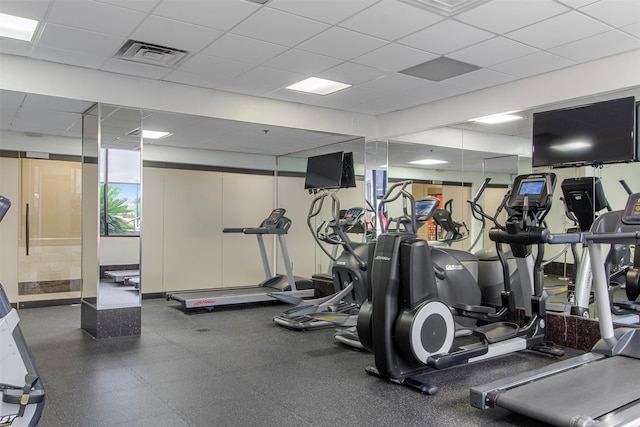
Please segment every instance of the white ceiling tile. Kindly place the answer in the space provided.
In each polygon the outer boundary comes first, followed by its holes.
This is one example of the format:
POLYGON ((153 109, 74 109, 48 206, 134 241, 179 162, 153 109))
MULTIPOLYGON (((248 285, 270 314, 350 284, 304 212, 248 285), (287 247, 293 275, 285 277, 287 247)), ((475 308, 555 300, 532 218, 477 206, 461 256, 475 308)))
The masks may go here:
POLYGON ((444 19, 443 17, 419 8, 402 3, 388 0, 380 2, 339 24, 342 27, 350 29, 354 31, 366 34, 386 40, 392 41, 428 26, 444 19))
POLYGON ((129 38, 139 41, 182 50, 190 52, 198 52, 208 45, 222 34, 220 31, 169 19, 157 16, 149 16, 129 38))
POLYGON ((219 87, 222 90, 236 91, 240 93, 255 95, 264 95, 268 93, 273 92, 297 82, 307 77, 303 75, 265 67, 257 67, 219 87))
POLYGON ((17 107, 21 105, 25 100, 27 96, 25 93, 6 90, 2 90, 0 93, 0 104, 4 108, 13 107, 17 107))
POLYGON ((350 60, 388 43, 383 40, 375 38, 348 30, 335 27, 333 27, 328 30, 300 44, 297 48, 324 55, 346 60, 350 60))
POLYGON ((622 27, 621 30, 635 37, 640 38, 640 23, 636 23, 628 26, 622 27))
POLYGON ((379 105, 375 105, 371 103, 365 103, 367 102, 350 107, 343 108, 347 111, 362 114, 371 115, 375 116, 391 112, 391 110, 387 107, 379 105))
POLYGON ((585 62, 620 53, 636 49, 640 49, 640 40, 620 31, 614 30, 551 49, 549 51, 556 54, 577 62, 585 62))
POLYGON ((413 95, 407 94, 388 94, 380 98, 371 101, 371 104, 383 106, 389 110, 387 111, 397 111, 403 109, 410 108, 415 106, 424 104, 426 102, 421 99, 413 95))
POLYGON ((195 74, 206 75, 210 75, 216 80, 220 80, 227 81, 244 73, 253 68, 253 65, 241 62, 200 54, 194 56, 178 67, 179 70, 195 74))
POLYGON ((459 76, 446 80, 446 84, 463 88, 470 90, 477 90, 509 82, 515 80, 516 77, 494 71, 487 69, 482 69, 459 76))
POLYGON ((106 71, 155 79, 159 79, 171 72, 170 68, 161 67, 137 62, 111 58, 105 62, 105 64, 99 69, 106 71))
POLYGON ((292 47, 305 40, 319 33, 329 27, 327 24, 268 8, 263 8, 232 29, 232 33, 281 45, 292 47))
POLYGON ((318 74, 317 77, 333 80, 354 85, 366 82, 387 74, 385 71, 351 62, 344 62, 334 67, 318 74))
POLYGON ((201 74, 195 74, 182 71, 178 70, 175 70, 166 75, 162 80, 166 81, 184 84, 198 87, 209 88, 213 89, 220 85, 224 83, 209 76, 201 74))
POLYGON ((163 1, 153 12, 152 14, 176 20, 211 28, 227 31, 232 28, 260 8, 257 4, 246 1, 220 0, 213 1, 191 0, 184 0, 180 1, 163 1))
POLYGON ((576 9, 587 5, 601 0, 556 0, 559 2, 565 4, 565 5, 576 9))
POLYGON ((455 96, 464 93, 465 89, 458 87, 434 82, 424 81, 427 82, 418 87, 412 89, 408 91, 410 95, 417 97, 422 100, 423 103, 432 102, 437 100, 455 96))
POLYGON ((457 15, 455 18, 472 25, 498 34, 502 34, 551 17, 569 10, 564 6, 551 0, 494 0, 490 2, 457 15))
POLYGON ((44 18, 50 3, 50 0, 31 0, 27 1, 23 0, 2 0, 0 3, 0 12, 3 13, 36 20, 40 21, 44 18))
POLYGON ((523 78, 567 67, 576 64, 576 63, 568 59, 546 52, 538 52, 530 55, 490 67, 494 70, 523 78))
POLYGON ((341 60, 296 49, 291 49, 264 63, 264 66, 297 73, 310 76, 344 62, 341 60))
POLYGON ((40 45, 58 49, 82 53, 93 56, 110 56, 115 53, 122 43, 124 39, 104 34, 101 34, 79 29, 72 28, 55 24, 47 24, 38 43, 40 45))
POLYGON ((572 11, 512 32, 504 36, 540 49, 547 49, 611 30, 612 28, 580 13, 572 11))
POLYGON ((72 113, 83 113, 94 104, 94 102, 63 98, 53 97, 33 94, 29 94, 24 100, 22 104, 25 107, 38 109, 72 113))
POLYGON ((99 2, 110 4, 122 7, 140 11, 145 12, 150 12, 161 0, 95 0, 99 2))
POLYGON ((267 7, 276 9, 319 21, 331 24, 336 24, 377 2, 379 0, 359 0, 355 1, 333 0, 273 0, 268 3, 267 7))
POLYGON ((438 23, 399 40, 399 43, 437 54, 444 55, 488 39, 494 37, 493 34, 454 20, 447 20, 438 23))
POLYGON ((287 48, 283 46, 229 33, 226 33, 201 52, 205 54, 244 62, 256 65, 260 64, 268 60, 285 51, 287 48))
POLYGON ((482 42, 478 44, 452 53, 446 56, 454 59, 483 67, 488 67, 503 62, 534 53, 536 49, 514 41, 501 37, 495 37, 495 38, 482 42))
POLYGON ((0 53, 21 56, 29 56, 31 52, 33 45, 31 42, 21 40, 6 38, 0 38, 0 53))
POLYGON ((33 49, 31 57, 37 59, 66 64, 88 68, 97 69, 105 62, 105 55, 98 56, 52 48, 40 45, 38 45, 33 49))
POLYGON ((580 11, 613 26, 620 27, 640 22, 640 3, 636 0, 603 0, 586 6, 580 9, 580 11))
POLYGON ((361 86, 378 90, 384 92, 390 93, 409 90, 419 87, 425 84, 426 80, 408 75, 395 73, 397 74, 390 74, 362 84, 361 86))
POLYGON ((55 129, 58 133, 64 131, 81 118, 79 113, 72 113, 48 110, 46 114, 42 114, 42 110, 37 109, 20 107, 17 116, 14 117, 13 124, 14 126, 27 127, 32 130, 55 129))
POLYGON ((424 62, 437 58, 436 55, 420 50, 394 43, 389 44, 353 59, 353 62, 384 70, 395 71, 399 71, 424 62))
POLYGON ((362 87, 352 87, 327 96, 318 96, 312 103, 313 105, 331 108, 343 109, 348 107, 357 105, 364 102, 368 102, 386 95, 385 93, 373 89, 362 87))
POLYGON ((49 13, 48 21, 70 27, 79 28, 94 32, 107 34, 125 38, 139 25, 146 16, 144 13, 118 7, 102 3, 82 1, 63 1, 61 2, 54 2, 49 13))

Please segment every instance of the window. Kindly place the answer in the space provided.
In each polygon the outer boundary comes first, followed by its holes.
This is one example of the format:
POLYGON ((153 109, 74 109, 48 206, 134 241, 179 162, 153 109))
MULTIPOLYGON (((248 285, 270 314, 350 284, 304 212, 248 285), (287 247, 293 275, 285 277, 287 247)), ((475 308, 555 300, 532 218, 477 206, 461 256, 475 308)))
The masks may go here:
POLYGON ((141 174, 140 161, 140 152, 136 151, 112 149, 102 149, 100 158, 102 175, 100 179, 100 236, 138 236, 140 232, 141 192, 140 178, 141 174))

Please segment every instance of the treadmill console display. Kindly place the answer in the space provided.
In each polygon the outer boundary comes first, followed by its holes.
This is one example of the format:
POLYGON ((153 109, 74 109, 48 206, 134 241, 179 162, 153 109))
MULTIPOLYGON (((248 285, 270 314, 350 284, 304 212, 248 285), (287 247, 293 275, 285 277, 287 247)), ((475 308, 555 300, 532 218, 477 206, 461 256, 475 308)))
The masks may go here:
POLYGON ((362 208, 349 208, 345 213, 342 218, 346 223, 350 224, 356 222, 363 213, 364 212, 362 208))
POLYGON ((285 209, 283 208, 275 208, 271 213, 263 222, 262 226, 267 227, 275 227, 278 223, 285 213, 285 209))

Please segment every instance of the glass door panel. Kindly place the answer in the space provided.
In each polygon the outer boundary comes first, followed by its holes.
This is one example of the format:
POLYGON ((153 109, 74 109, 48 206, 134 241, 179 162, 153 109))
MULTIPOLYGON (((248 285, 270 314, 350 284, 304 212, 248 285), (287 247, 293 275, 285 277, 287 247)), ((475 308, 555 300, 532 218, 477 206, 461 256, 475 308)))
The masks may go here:
POLYGON ((19 301, 47 300, 80 297, 81 281, 81 168, 80 162, 23 158, 20 163, 21 187, 19 250, 18 290, 19 301))

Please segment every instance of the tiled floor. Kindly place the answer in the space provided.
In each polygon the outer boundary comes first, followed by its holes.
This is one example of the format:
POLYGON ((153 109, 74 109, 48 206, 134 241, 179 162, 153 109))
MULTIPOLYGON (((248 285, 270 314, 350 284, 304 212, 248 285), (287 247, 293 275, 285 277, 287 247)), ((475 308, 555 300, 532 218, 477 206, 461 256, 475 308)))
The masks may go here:
POLYGON ((543 355, 522 352, 489 361, 434 373, 431 381, 441 389, 436 396, 426 396, 366 374, 364 368, 374 363, 372 355, 343 347, 334 341, 332 329, 298 332, 276 326, 271 319, 286 306, 273 304, 220 308, 212 312, 203 311, 183 312, 176 303, 157 299, 143 301, 142 316, 143 332, 141 337, 94 340, 80 329, 80 307, 60 306, 20 310, 21 326, 39 367, 47 392, 47 402, 40 425, 48 427, 75 426, 356 426, 538 426, 537 422, 500 410, 483 412, 469 406, 469 387, 550 363, 555 359, 543 355))

